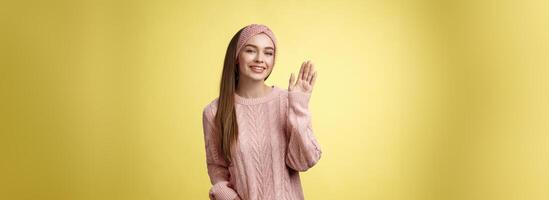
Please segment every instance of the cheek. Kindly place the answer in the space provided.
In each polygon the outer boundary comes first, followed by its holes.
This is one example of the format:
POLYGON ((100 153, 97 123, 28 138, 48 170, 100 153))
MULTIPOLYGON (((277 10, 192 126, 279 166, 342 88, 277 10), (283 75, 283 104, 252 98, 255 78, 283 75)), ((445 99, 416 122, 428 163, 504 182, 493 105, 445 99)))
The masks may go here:
POLYGON ((245 53, 241 53, 239 57, 239 63, 243 64, 246 63, 250 63, 248 62, 253 61, 253 56, 245 53))
POLYGON ((243 72, 247 70, 246 68, 246 64, 241 61, 239 61, 239 63, 238 67, 240 72, 243 72))
POLYGON ((268 58, 267 61, 268 65, 271 67, 273 67, 274 59, 274 57, 272 56, 268 58))

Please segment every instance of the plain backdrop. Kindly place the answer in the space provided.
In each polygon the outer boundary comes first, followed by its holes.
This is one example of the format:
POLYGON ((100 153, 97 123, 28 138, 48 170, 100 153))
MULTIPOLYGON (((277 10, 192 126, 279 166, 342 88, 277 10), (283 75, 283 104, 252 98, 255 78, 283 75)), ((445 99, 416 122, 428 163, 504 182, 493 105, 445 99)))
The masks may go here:
POLYGON ((323 157, 316 166, 301 175, 306 199, 447 200, 525 199, 540 200, 549 198, 549 115, 549 59, 549 7, 546 0, 477 0, 451 1, 408 0, 304 1, 163 1, 83 1, 4 1, 0 7, 0 199, 105 200, 181 200, 207 199, 210 184, 206 169, 201 110, 217 96, 224 55, 230 39, 240 28, 252 23, 268 24, 278 38, 278 58, 268 84, 286 88, 291 71, 297 73, 302 61, 312 59, 319 73, 310 104, 314 133, 322 147, 323 157))

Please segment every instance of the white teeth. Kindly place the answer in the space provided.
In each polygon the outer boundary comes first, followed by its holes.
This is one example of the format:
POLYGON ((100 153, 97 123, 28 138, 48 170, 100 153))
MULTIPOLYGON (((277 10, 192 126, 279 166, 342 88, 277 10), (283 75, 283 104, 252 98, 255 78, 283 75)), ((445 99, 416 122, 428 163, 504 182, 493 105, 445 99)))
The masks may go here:
POLYGON ((253 66, 251 67, 252 71, 260 73, 264 71, 266 69, 262 67, 253 66))

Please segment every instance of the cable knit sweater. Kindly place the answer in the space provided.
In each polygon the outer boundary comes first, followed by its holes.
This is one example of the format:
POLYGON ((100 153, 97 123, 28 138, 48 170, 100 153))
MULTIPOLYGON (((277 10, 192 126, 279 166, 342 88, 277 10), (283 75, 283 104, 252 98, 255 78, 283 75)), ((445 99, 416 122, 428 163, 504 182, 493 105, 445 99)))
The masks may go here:
POLYGON ((273 85, 271 92, 260 98, 243 98, 235 93, 235 104, 239 134, 236 145, 231 149, 232 161, 229 165, 225 160, 219 147, 220 140, 219 135, 219 129, 215 124, 214 118, 217 110, 218 99, 214 100, 203 109, 203 125, 206 153, 207 169, 212 186, 209 192, 210 199, 221 200, 241 199, 246 200, 299 200, 304 199, 299 173, 306 171, 318 162, 322 152, 312 130, 311 117, 308 107, 310 94, 300 92, 283 90, 273 85))

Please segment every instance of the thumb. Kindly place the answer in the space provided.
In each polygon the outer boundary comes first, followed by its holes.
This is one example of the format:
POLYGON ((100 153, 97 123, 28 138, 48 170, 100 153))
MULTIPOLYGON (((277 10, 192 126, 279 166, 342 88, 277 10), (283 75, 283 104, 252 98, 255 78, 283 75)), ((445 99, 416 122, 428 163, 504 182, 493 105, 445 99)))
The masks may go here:
POLYGON ((292 91, 291 90, 293 89, 293 84, 295 79, 294 74, 295 73, 291 73, 291 77, 290 75, 288 90, 292 91))

